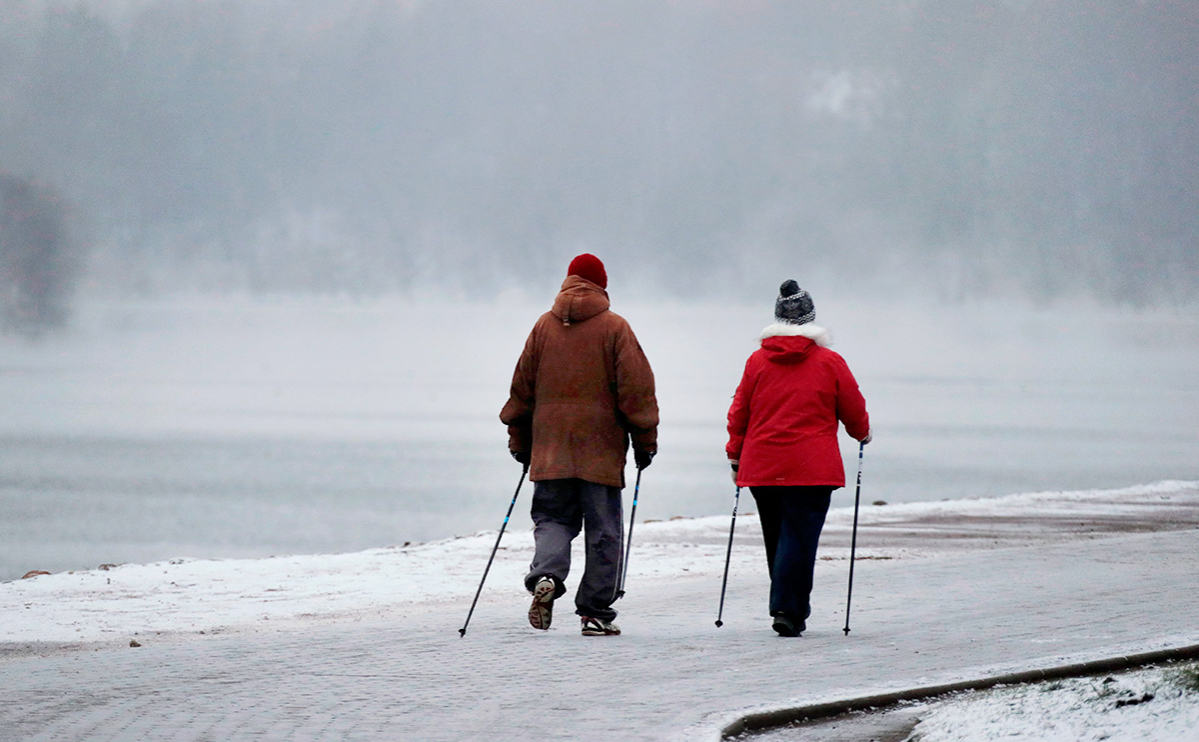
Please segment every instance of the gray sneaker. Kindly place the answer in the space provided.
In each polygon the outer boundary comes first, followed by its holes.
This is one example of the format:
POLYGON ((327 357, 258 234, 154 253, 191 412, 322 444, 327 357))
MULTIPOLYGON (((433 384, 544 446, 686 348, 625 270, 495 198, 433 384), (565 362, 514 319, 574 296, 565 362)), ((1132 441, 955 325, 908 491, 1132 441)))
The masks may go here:
POLYGON ((552 607, 556 591, 556 584, 553 578, 549 576, 543 576, 535 585, 532 592, 532 602, 528 612, 528 619, 531 626, 536 629, 546 630, 550 627, 552 618, 552 607))
POLYGON ((591 617, 581 617, 582 629, 582 635, 587 636, 609 636, 620 635, 621 631, 619 627, 614 623, 600 619, 591 617))

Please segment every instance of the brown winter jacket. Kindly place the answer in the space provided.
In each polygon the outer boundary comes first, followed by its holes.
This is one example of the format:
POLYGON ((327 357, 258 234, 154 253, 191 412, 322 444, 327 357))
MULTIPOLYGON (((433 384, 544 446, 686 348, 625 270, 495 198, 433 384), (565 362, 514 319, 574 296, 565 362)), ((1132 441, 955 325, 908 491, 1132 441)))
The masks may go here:
POLYGON ((533 481, 576 478, 603 485, 623 487, 626 456, 630 437, 635 448, 656 453, 658 413, 652 370, 628 322, 609 310, 609 295, 596 284, 574 275, 566 278, 550 312, 541 316, 530 334, 514 372, 509 399, 499 416, 509 428, 511 452, 532 451, 529 478, 533 481))

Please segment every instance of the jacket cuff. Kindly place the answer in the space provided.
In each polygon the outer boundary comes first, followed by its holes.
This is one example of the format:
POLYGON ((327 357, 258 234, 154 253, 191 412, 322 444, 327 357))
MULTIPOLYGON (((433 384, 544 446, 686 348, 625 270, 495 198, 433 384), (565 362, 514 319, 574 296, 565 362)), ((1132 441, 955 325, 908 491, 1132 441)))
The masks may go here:
POLYGON ((531 427, 516 425, 509 425, 509 450, 521 452, 531 450, 532 446, 532 432, 531 427))

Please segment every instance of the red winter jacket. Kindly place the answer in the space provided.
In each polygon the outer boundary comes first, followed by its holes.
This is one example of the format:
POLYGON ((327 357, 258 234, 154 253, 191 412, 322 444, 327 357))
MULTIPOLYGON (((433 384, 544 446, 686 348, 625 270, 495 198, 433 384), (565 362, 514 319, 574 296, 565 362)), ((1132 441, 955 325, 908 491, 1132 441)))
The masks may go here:
POLYGON ((841 356, 828 348, 828 332, 812 324, 794 325, 778 323, 763 330, 761 348, 750 356, 728 414, 729 441, 725 449, 729 459, 738 460, 737 486, 845 486, 844 468, 837 439, 838 421, 843 422, 849 435, 859 441, 867 436, 870 427, 864 401, 855 379, 841 356))

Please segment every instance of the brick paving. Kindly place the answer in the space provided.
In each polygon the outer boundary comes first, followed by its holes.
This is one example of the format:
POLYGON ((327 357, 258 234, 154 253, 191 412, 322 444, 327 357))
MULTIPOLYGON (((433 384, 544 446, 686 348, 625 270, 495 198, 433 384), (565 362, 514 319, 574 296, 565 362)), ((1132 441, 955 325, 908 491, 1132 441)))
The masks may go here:
POLYGON ((1124 534, 921 558, 862 562, 856 573, 852 634, 843 636, 844 570, 824 563, 817 571, 816 614, 801 640, 776 639, 764 615, 765 569, 732 576, 722 629, 713 626, 720 582, 710 574, 634 584, 621 604, 623 637, 582 638, 568 602, 559 602, 554 628, 543 634, 524 625, 524 600, 486 592, 465 639, 457 635, 470 598, 414 606, 382 620, 209 634, 139 636, 140 649, 109 644, 68 647, 0 645, 0 742, 94 742, 290 740, 712 740, 723 722, 748 709, 792 705, 1199 642, 1199 530, 1124 534))

